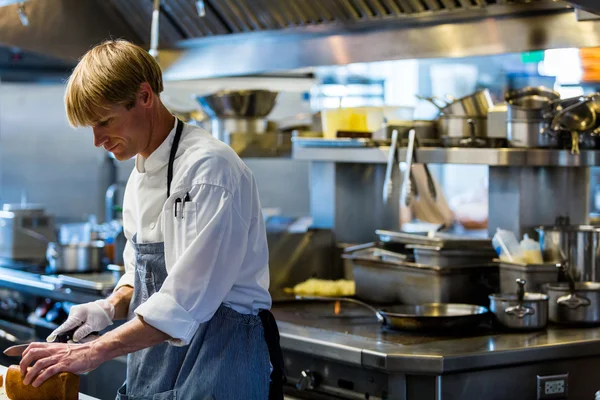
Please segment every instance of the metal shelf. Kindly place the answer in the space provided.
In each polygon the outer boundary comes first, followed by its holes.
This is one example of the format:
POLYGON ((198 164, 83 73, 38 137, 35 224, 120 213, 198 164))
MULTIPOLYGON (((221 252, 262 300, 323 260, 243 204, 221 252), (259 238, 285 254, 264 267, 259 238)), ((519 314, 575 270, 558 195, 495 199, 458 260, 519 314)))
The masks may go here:
MULTIPOLYGON (((571 154, 570 150, 526 149, 507 148, 493 149, 459 148, 422 148, 417 150, 417 157, 420 163, 437 164, 471 164, 495 166, 528 166, 532 167, 543 166, 583 167, 600 166, 600 150, 584 150, 578 155, 571 154)), ((322 148, 304 147, 293 145, 293 158, 299 160, 348 163, 370 163, 375 164, 386 163, 389 150, 389 146, 358 148, 322 148)), ((399 153, 400 159, 405 159, 406 153, 406 148, 400 148, 399 153)))

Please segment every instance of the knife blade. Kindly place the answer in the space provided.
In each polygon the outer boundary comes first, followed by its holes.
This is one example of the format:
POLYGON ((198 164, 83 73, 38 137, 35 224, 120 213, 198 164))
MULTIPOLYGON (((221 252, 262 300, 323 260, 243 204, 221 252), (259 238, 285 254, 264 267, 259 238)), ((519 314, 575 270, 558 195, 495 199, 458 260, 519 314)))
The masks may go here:
POLYGON ((16 357, 21 356, 25 350, 29 345, 30 344, 21 344, 23 345, 18 345, 12 346, 6 349, 3 353, 8 356, 12 357, 16 357))

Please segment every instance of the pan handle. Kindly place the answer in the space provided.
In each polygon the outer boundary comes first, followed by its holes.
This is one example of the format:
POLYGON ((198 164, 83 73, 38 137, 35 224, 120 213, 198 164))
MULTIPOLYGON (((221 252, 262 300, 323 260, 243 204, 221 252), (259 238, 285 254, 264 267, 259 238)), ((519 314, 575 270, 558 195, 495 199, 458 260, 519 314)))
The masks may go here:
POLYGON ((322 301, 331 302, 340 301, 347 302, 362 306, 368 309, 374 313, 377 318, 379 322, 385 322, 385 317, 381 314, 379 310, 372 306, 364 302, 354 299, 342 297, 336 297, 314 296, 307 296, 297 295, 296 298, 298 300, 313 301, 322 301))

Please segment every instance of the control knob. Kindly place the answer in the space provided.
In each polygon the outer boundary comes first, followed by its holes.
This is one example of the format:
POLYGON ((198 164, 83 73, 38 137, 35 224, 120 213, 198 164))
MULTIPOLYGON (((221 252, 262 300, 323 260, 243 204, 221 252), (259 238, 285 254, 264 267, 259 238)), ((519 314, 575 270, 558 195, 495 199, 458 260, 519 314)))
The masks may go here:
POLYGON ((297 384, 296 383, 296 388, 300 391, 311 390, 315 388, 316 386, 316 378, 314 373, 309 370, 303 370, 301 373, 301 377, 297 384))

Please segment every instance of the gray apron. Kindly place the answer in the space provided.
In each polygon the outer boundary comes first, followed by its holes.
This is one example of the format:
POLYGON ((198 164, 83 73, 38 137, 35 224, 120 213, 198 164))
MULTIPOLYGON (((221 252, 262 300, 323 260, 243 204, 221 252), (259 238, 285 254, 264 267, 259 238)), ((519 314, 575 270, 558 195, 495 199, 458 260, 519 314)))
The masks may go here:
MULTIPOLYGON (((127 381, 118 391, 116 400, 196 400, 283 399, 281 387, 285 378, 276 324, 270 312, 262 310, 258 316, 241 314, 221 304, 211 320, 200 325, 190 344, 182 347, 172 345, 166 342, 128 355, 127 381), (270 377, 270 359, 273 366, 273 373, 270 377)), ((167 276, 163 243, 137 243, 135 236, 132 241, 135 252, 135 270, 134 293, 130 304, 128 319, 136 318, 134 310, 160 289, 167 276)), ((169 196, 174 158, 184 124, 179 120, 169 162, 167 192, 169 196)))

